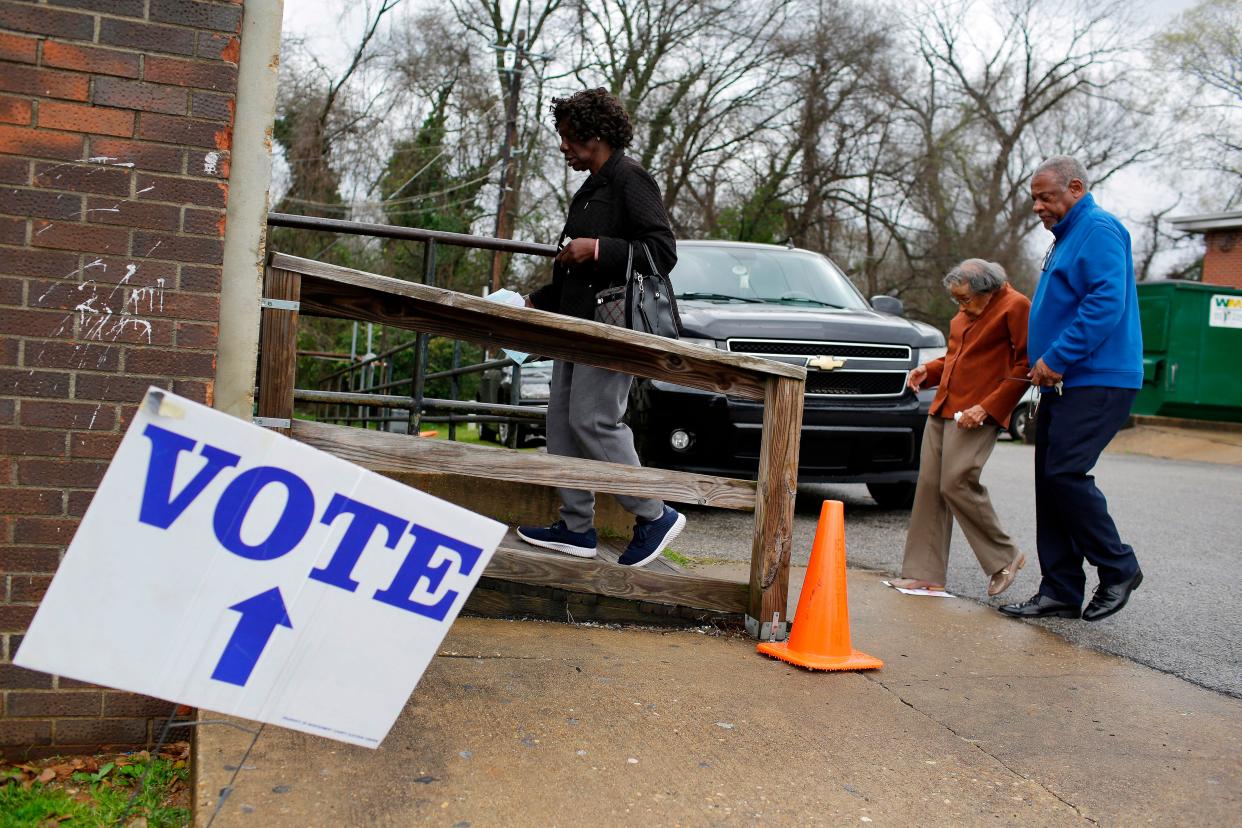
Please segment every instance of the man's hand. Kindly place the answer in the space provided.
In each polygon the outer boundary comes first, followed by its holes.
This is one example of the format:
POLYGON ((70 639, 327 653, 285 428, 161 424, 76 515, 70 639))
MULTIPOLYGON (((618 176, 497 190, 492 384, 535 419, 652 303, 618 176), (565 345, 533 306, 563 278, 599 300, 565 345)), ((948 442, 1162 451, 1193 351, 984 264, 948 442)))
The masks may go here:
POLYGON ((1051 386, 1055 385, 1063 380, 1063 374, 1056 372, 1049 368, 1041 357, 1032 368, 1028 375, 1030 377, 1032 384, 1040 386, 1051 386))
POLYGON ((909 372, 906 385, 915 392, 919 391, 922 384, 927 379, 927 370, 925 365, 920 365, 909 372))
POLYGON ((959 413, 961 416, 956 418, 958 428, 970 430, 980 427, 984 422, 988 416, 987 412, 981 405, 975 405, 959 413))
POLYGON ((594 258, 597 240, 593 238, 576 238, 569 241, 556 257, 556 261, 563 264, 576 264, 593 260, 594 258))

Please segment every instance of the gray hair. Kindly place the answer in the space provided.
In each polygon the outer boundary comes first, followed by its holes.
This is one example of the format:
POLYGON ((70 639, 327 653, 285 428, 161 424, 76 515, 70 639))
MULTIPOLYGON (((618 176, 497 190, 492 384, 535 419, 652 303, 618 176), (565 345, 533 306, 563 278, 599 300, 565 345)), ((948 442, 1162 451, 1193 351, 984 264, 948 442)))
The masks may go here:
POLYGON ((1090 190, 1090 184, 1085 169, 1077 159, 1071 156, 1063 155, 1057 155, 1048 158, 1037 167, 1033 175, 1038 175, 1045 172, 1050 172, 1056 175, 1063 187, 1067 187, 1072 179, 1079 179, 1083 184, 1084 190, 1090 190))
POLYGON ((976 258, 972 258, 963 261, 949 271, 941 282, 947 289, 958 284, 967 284, 974 294, 982 294, 991 293, 1001 289, 1007 282, 1006 272, 1000 264, 976 258))

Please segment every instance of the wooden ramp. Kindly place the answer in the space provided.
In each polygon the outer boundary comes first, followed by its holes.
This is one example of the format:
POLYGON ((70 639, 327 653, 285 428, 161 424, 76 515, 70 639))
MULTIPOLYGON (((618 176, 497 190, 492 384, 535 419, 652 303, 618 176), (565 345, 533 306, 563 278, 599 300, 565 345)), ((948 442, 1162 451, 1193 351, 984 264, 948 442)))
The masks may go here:
POLYGON ((553 551, 541 550, 523 542, 511 528, 465 608, 467 612, 490 617, 528 616, 577 621, 648 623, 687 625, 711 624, 741 627, 750 589, 746 583, 704 578, 687 573, 662 557, 642 568, 624 567, 616 563, 627 541, 600 540, 598 557, 588 560, 553 551))

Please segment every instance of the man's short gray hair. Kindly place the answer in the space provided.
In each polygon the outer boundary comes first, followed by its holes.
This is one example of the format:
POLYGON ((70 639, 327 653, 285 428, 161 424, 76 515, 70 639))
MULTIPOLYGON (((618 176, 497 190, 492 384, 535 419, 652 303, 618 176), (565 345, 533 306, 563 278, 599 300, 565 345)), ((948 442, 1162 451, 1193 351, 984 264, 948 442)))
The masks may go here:
POLYGON ((1007 276, 1003 267, 998 263, 976 258, 972 258, 963 261, 949 271, 941 282, 947 289, 958 284, 967 284, 974 294, 982 294, 991 293, 1001 289, 1007 283, 1007 276))
POLYGON ((1057 155, 1049 158, 1042 162, 1036 169, 1033 176, 1046 172, 1050 172, 1056 175, 1064 187, 1068 187, 1071 180, 1078 179, 1082 181, 1084 190, 1090 190, 1090 184, 1084 167, 1075 157, 1064 155, 1057 155))

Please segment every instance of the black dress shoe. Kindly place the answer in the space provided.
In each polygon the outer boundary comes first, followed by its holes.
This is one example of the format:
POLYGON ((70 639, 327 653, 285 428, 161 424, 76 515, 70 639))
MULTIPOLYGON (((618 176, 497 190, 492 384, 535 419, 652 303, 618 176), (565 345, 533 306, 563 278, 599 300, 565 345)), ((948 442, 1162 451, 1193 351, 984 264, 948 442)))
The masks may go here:
POLYGON ((1097 621, 1106 618, 1122 609, 1127 603, 1132 592, 1141 584, 1143 577, 1141 570, 1137 570, 1131 578, 1119 583, 1108 585, 1100 584, 1097 589, 1092 599, 1082 614, 1082 618, 1087 621, 1097 621))
POLYGON ((1082 616, 1080 607, 1055 600, 1042 594, 1037 594, 1025 602, 1000 606, 998 610, 1003 614, 1018 618, 1031 618, 1054 617, 1077 619, 1082 616))

